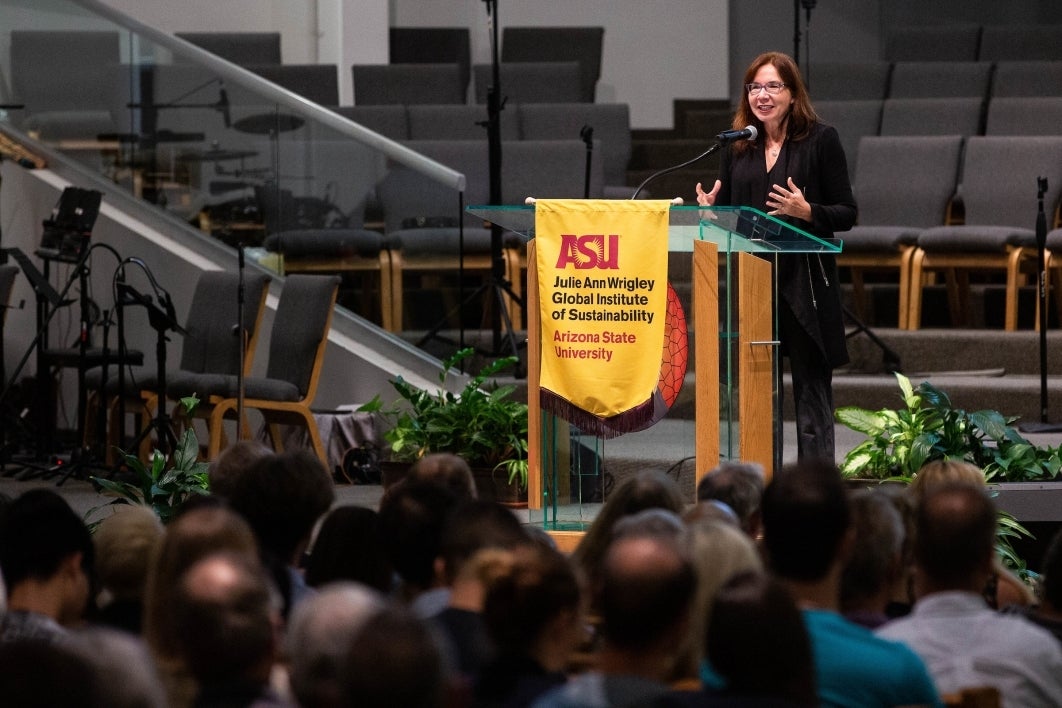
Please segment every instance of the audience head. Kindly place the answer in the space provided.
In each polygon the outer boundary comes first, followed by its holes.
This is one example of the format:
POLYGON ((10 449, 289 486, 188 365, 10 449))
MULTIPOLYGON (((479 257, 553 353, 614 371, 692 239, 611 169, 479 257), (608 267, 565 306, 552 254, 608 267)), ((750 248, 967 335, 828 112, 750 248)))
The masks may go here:
POLYGON ((91 591, 94 563, 94 547, 88 528, 60 495, 48 489, 34 489, 25 492, 9 504, 0 517, 0 566, 7 590, 10 609, 18 609, 19 594, 33 592, 29 586, 46 583, 55 589, 55 602, 48 612, 54 620, 63 625, 74 624, 83 616, 91 591))
POLYGON ((237 681, 264 684, 268 682, 276 652, 276 633, 279 627, 280 600, 258 559, 246 554, 216 553, 197 561, 181 577, 175 590, 171 611, 181 629, 177 646, 181 659, 202 686, 237 681))
POLYGON ((573 559, 583 570, 592 583, 596 577, 598 567, 612 538, 613 527, 619 519, 647 509, 658 508, 681 514, 684 506, 681 490, 673 479, 660 472, 651 471, 639 473, 624 481, 609 495, 591 526, 573 553, 573 559))
POLYGON ((224 498, 228 498, 238 479, 247 473, 253 465, 260 459, 274 454, 271 449, 259 441, 247 440, 240 440, 227 448, 209 465, 208 472, 209 485, 211 493, 224 498))
POLYGON ((357 506, 344 505, 333 508, 325 517, 318 531, 305 566, 307 584, 313 587, 319 587, 334 581, 346 580, 358 582, 384 593, 388 593, 392 586, 392 567, 384 549, 383 539, 380 533, 378 515, 374 510, 357 506))
POLYGON ((286 642, 291 688, 301 708, 332 708, 341 705, 341 687, 346 655, 354 637, 367 620, 385 605, 384 598, 366 587, 352 582, 337 582, 322 588, 320 592, 307 598, 293 610, 287 631, 286 642))
POLYGON ((431 587, 435 576, 435 561, 439 554, 439 540, 445 520, 457 501, 455 495, 445 487, 429 482, 407 480, 392 487, 382 500, 379 515, 380 533, 384 540, 386 551, 395 570, 403 581, 405 594, 410 597, 431 587))
POLYGON ((452 584, 464 567, 481 551, 488 548, 510 550, 518 546, 530 543, 529 537, 512 511, 496 503, 482 500, 467 500, 453 508, 445 520, 440 538, 439 553, 441 567, 437 568, 437 573, 446 584, 452 584))
POLYGON ((532 544, 515 549, 507 572, 496 578, 488 590, 484 604, 483 617, 487 630, 500 654, 533 657, 545 670, 558 671, 565 667, 568 656, 582 639, 582 597, 581 586, 572 565, 562 553, 539 544, 532 544))
POLYGON ((397 706, 416 706, 420 708, 440 708, 444 703, 446 677, 441 653, 435 639, 424 622, 415 617, 408 609, 395 605, 387 605, 366 620, 351 641, 342 674, 344 705, 353 708, 393 708, 397 706))
POLYGON ((1042 562, 1042 578, 1039 590, 1042 608, 1049 612, 1056 613, 1062 613, 1062 530, 1059 530, 1052 539, 1042 562))
POLYGON ((476 498, 477 494, 471 470, 466 460, 459 456, 451 453, 431 453, 420 458, 410 466, 408 474, 409 479, 435 482, 449 488, 458 498, 476 498))
POLYGON ((963 590, 980 593, 992 573, 997 519, 996 510, 984 487, 960 481, 944 483, 929 490, 916 509, 915 525, 914 556, 916 567, 916 591, 919 596, 932 592, 947 590, 963 590))
POLYGON ((114 513, 101 521, 93 537, 96 550, 96 571, 101 589, 117 601, 143 600, 152 552, 163 537, 164 529, 157 515, 148 506, 123 504, 114 506, 114 513))
POLYGON ((954 459, 942 459, 929 462, 922 466, 912 480, 908 488, 908 493, 915 505, 936 488, 954 482, 962 482, 976 486, 985 486, 985 478, 982 470, 971 463, 954 459))
POLYGON ((802 461, 779 471, 766 487, 763 499, 764 544, 771 569, 782 579, 806 582, 814 582, 824 579, 836 561, 840 559, 850 522, 850 511, 846 491, 837 468, 831 463, 823 461, 802 461))
POLYGON ((673 653, 688 627, 689 610, 695 588, 695 575, 682 536, 664 533, 630 534, 619 535, 609 546, 604 557, 595 589, 596 603, 602 622, 602 634, 608 646, 619 651, 637 654, 673 653))
POLYGON ((748 535, 731 523, 712 518, 700 518, 688 523, 690 553, 696 575, 697 585, 691 609, 691 630, 676 670, 680 678, 696 676, 704 653, 703 641, 709 620, 709 612, 717 592, 728 580, 736 575, 750 572, 763 573, 763 563, 754 542, 748 535))
POLYGON ((170 523, 152 561, 148 577, 145 611, 144 630, 145 638, 157 658, 175 659, 179 630, 172 613, 173 595, 177 583, 186 570, 199 560, 213 553, 227 551, 257 557, 257 547, 253 533, 247 522, 234 512, 224 507, 200 507, 183 512, 170 523))
POLYGON ((883 492, 868 488, 852 495, 850 499, 854 535, 849 555, 842 570, 840 604, 842 612, 866 610, 882 613, 889 599, 887 593, 902 571, 902 557, 905 535, 904 521, 894 502, 883 492), (878 602, 881 606, 867 607, 878 602))
POLYGON ((246 474, 236 475, 228 496, 231 507, 247 520, 254 531, 262 552, 285 564, 293 564, 308 542, 318 520, 330 507, 334 500, 334 483, 318 457, 309 450, 299 449, 294 451, 260 457, 251 466, 246 474))
POLYGON ((712 604, 710 628, 705 637, 706 653, 713 668, 727 681, 728 693, 780 698, 799 706, 819 706, 815 683, 814 666, 810 643, 801 612, 782 583, 768 576, 756 572, 736 575, 721 587, 712 604))
POLYGON ((765 477, 763 467, 756 463, 734 462, 722 462, 720 466, 705 475, 697 485, 697 502, 718 501, 724 503, 737 515, 741 528, 754 539, 760 534, 760 506, 765 484, 765 477))

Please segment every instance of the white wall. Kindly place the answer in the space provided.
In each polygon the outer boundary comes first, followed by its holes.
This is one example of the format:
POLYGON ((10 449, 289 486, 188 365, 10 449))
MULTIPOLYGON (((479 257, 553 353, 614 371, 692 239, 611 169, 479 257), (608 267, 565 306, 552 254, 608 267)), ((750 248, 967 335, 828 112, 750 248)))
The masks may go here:
MULTIPOLYGON (((627 102, 631 107, 631 123, 636 128, 672 128, 672 100, 676 98, 723 98, 727 97, 728 47, 728 0, 670 0, 664 5, 636 0, 536 0, 529 2, 498 0, 499 30, 507 26, 595 25, 605 27, 602 74, 598 87, 598 101, 627 102)), ((487 25, 486 2, 479 0, 392 0, 392 26, 468 26, 471 31, 474 62, 490 62, 490 32, 487 25)))

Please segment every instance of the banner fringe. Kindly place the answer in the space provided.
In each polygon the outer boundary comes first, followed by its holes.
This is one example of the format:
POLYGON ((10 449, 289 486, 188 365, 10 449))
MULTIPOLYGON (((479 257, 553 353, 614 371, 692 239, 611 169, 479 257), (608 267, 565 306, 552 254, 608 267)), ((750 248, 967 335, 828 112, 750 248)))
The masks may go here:
POLYGON ((587 434, 606 439, 618 437, 624 434, 644 429, 654 422, 655 414, 654 396, 628 410, 613 416, 601 417, 580 408, 552 391, 540 388, 540 404, 542 409, 567 421, 587 434))

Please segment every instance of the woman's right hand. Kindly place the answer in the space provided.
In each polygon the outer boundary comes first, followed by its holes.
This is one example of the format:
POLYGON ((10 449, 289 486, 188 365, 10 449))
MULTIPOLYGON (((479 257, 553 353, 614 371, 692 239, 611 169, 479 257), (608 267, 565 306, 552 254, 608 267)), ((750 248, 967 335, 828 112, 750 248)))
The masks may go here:
POLYGON ((704 191, 700 182, 696 184, 696 190, 697 201, 700 206, 713 206, 716 198, 716 196, 721 187, 721 181, 717 179, 711 191, 707 192, 704 191))

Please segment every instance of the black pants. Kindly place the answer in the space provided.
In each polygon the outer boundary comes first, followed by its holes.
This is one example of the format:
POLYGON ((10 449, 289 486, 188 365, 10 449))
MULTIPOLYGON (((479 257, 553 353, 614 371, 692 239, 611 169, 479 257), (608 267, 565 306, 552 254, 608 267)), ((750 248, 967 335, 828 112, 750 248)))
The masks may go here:
POLYGON ((780 299, 778 306, 779 332, 783 350, 789 358, 796 418, 798 459, 822 459, 835 462, 835 452, 832 383, 832 367, 821 349, 797 320, 787 303, 780 299))

